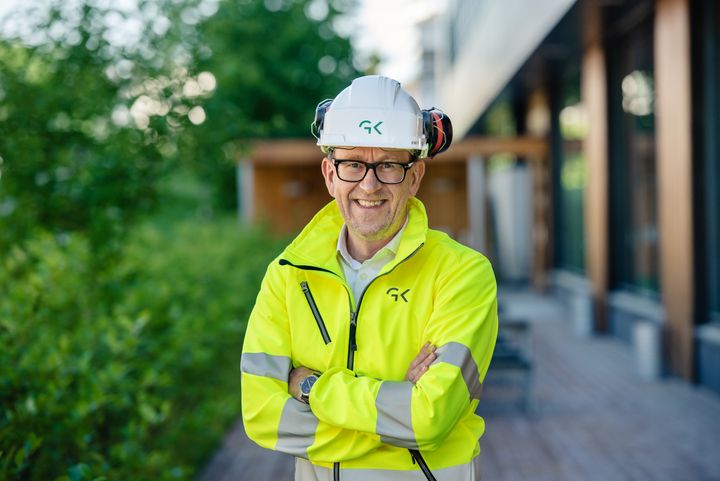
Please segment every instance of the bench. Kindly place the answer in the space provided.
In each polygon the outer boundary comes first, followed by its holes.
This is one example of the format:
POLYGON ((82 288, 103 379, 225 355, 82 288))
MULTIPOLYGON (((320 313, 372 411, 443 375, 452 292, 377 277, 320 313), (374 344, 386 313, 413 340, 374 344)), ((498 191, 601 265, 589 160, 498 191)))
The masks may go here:
POLYGON ((533 362, 530 356, 530 324, 526 319, 501 317, 499 323, 498 337, 490 365, 490 372, 499 374, 505 377, 513 376, 520 381, 521 393, 520 404, 523 412, 529 412, 532 407, 531 391, 532 387, 533 362))

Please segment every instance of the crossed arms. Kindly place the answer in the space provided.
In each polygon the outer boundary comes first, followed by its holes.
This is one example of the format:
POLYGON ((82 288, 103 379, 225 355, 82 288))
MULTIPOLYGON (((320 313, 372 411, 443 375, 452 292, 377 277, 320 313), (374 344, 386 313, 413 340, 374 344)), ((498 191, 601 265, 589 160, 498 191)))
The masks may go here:
MULTIPOLYGON (((428 342, 421 349, 409 366, 405 378, 405 380, 415 384, 428 369, 431 364, 438 357, 435 353, 437 347, 428 342)), ((304 378, 314 373, 315 371, 304 366, 300 366, 291 370, 288 381, 288 392, 296 399, 302 402, 300 385, 304 378)))
POLYGON ((248 326, 242 357, 243 420, 249 437, 263 447, 278 450, 316 462, 337 462, 358 458, 385 445, 422 450, 435 450, 453 429, 461 417, 467 414, 474 399, 479 399, 481 383, 488 366, 497 330, 496 296, 494 278, 488 262, 465 262, 442 281, 459 288, 448 290, 439 289, 423 335, 434 342, 426 344, 409 365, 404 381, 387 381, 361 376, 345 368, 333 367, 322 373, 311 392, 310 405, 300 402, 298 383, 312 371, 302 366, 293 369, 291 354, 291 338, 285 291, 289 280, 271 267, 265 278, 248 326))

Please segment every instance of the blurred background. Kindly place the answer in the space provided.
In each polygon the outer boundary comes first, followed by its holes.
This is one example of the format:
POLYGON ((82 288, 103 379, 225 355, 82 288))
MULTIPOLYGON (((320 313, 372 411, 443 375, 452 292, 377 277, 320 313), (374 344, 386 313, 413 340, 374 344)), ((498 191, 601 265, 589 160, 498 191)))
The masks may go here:
POLYGON ((378 72, 399 79, 424 108, 438 106, 453 119, 456 140, 449 151, 430 161, 419 197, 426 203, 431 225, 488 255, 500 280, 501 336, 481 409, 489 428, 483 440, 483 472, 487 479, 720 480, 720 136, 720 7, 715 0, 395 0, 3 0, 0 4, 0 472, 0 479, 54 480, 173 479, 291 479, 291 460, 254 450, 239 426, 239 361, 245 324, 267 264, 322 205, 329 201, 319 170, 321 155, 308 131, 317 102, 335 95, 356 76, 378 72))

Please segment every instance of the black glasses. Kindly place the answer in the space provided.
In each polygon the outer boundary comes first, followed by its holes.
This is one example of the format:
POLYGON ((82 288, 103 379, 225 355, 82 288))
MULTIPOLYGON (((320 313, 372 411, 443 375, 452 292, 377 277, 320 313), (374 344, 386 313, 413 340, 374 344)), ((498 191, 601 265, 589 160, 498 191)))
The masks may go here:
POLYGON ((414 164, 414 160, 408 163, 404 163, 392 161, 383 161, 375 163, 368 163, 363 161, 350 159, 335 159, 331 152, 331 158, 337 174, 340 179, 347 182, 359 182, 363 180, 367 174, 368 170, 372 169, 378 181, 385 184, 401 184, 404 180, 407 172, 414 164))

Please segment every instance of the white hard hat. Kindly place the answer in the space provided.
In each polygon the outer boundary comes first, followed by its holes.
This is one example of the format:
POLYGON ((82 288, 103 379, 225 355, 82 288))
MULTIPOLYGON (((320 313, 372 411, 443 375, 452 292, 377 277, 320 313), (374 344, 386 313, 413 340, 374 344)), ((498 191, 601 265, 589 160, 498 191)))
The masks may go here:
POLYGON ((373 147, 403 149, 418 151, 421 158, 427 156, 428 144, 423 125, 423 113, 416 102, 400 85, 396 80, 384 76, 372 75, 357 78, 334 99, 323 102, 319 105, 313 126, 319 135, 317 144, 325 152, 334 147, 373 147))

